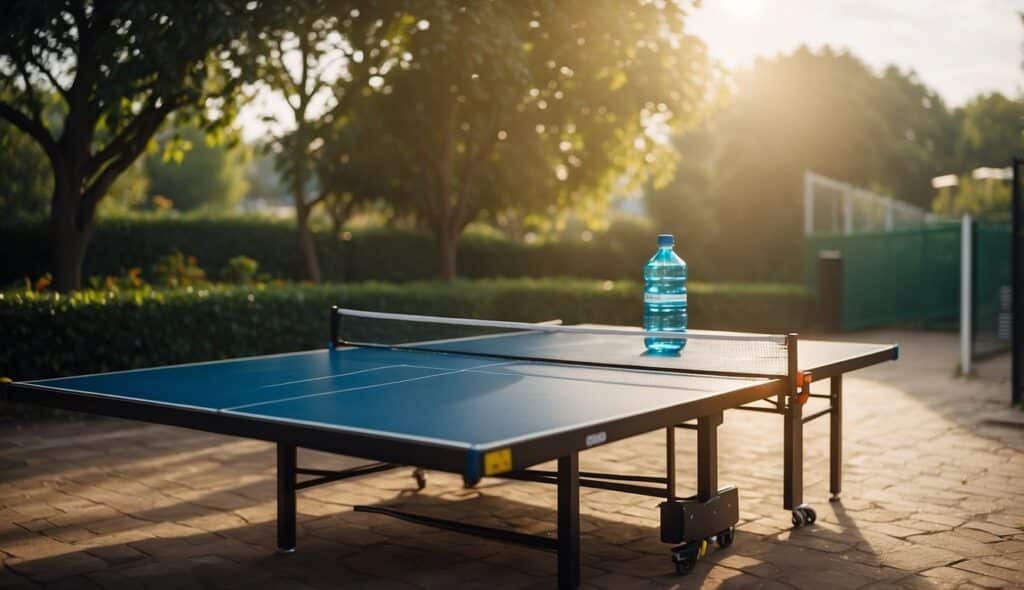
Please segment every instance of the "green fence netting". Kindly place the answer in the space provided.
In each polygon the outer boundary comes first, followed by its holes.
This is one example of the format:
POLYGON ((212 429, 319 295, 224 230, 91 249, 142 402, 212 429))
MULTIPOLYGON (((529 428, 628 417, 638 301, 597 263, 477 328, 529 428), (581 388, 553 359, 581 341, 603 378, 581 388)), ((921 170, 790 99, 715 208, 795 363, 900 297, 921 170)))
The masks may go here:
POLYGON ((972 290, 972 356, 976 358, 1007 350, 1011 343, 1012 270, 1011 265, 1011 225, 977 221, 974 226, 974 234, 972 290))
POLYGON ((898 325, 919 325, 938 328, 955 328, 959 317, 960 261, 960 227, 958 223, 945 223, 916 228, 845 235, 832 234, 807 236, 805 241, 806 255, 805 267, 808 284, 814 290, 817 286, 817 259, 819 251, 832 250, 841 252, 843 261, 842 330, 851 330, 898 325))

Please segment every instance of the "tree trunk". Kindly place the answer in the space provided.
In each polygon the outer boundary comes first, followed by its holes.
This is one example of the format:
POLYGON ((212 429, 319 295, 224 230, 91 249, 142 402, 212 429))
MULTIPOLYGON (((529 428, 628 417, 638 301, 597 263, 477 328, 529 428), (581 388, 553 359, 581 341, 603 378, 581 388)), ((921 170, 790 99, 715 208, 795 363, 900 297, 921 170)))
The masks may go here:
POLYGON ((310 211, 307 209, 298 209, 297 224, 300 252, 303 258, 305 275, 304 278, 315 283, 321 283, 321 272, 313 234, 309 228, 309 217, 310 211))
POLYGON ((53 278, 53 287, 57 292, 65 293, 82 288, 82 267, 86 250, 94 229, 94 219, 78 220, 78 205, 79 199, 72 192, 80 189, 72 183, 57 183, 65 185, 55 187, 52 201, 50 222, 51 258, 51 270, 53 278))
POLYGON ((438 241, 441 277, 445 282, 451 282, 456 278, 459 232, 445 229, 438 232, 438 241))

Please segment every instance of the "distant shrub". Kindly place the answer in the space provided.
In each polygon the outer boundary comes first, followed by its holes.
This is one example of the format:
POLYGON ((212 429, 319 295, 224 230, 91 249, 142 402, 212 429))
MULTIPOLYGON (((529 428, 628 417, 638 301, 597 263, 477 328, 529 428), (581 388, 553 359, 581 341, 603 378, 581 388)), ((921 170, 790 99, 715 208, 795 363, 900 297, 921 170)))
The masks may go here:
POLYGON ((221 278, 226 282, 246 285, 254 283, 258 280, 259 263, 254 259, 244 255, 240 255, 231 258, 221 272, 221 278))
MULTIPOLYGON (((526 321, 561 319, 566 323, 596 323, 641 325, 642 295, 639 283, 616 281, 505 279, 454 282, 368 283, 323 286, 261 284, 241 286, 219 284, 170 289, 159 288, 86 290, 67 295, 24 290, 0 292, 0 326, 4 327, 4 346, 0 347, 0 376, 27 379, 308 349, 323 346, 327 343, 327 312, 335 304, 358 309, 526 321)), ((812 320, 813 299, 801 287, 757 286, 733 287, 695 283, 690 285, 690 325, 694 328, 739 329, 779 333, 799 330, 812 320)))
POLYGON ((198 264, 195 256, 186 255, 178 251, 160 258, 153 268, 153 274, 157 283, 162 286, 173 287, 185 287, 198 285, 206 282, 206 273, 198 264))
POLYGON ((90 277, 87 282, 89 288, 95 290, 140 289, 148 285, 142 277, 141 269, 137 267, 128 270, 128 272, 120 276, 109 275, 104 277, 96 276, 90 277))
MULTIPOLYGON (((144 279, 157 282, 148 272, 169 252, 189 252, 201 255, 201 264, 208 269, 224 269, 233 257, 243 255, 259 261, 260 271, 285 279, 299 279, 303 276, 293 221, 248 217, 220 217, 185 215, 177 217, 150 215, 107 219, 99 222, 86 256, 82 275, 118 276, 135 267, 144 268, 144 279)), ((605 231, 595 231, 583 237, 527 244, 476 231, 465 234, 460 242, 458 268, 460 278, 566 277, 639 281, 643 265, 655 249, 655 233, 648 225, 623 221, 614 223, 605 231)), ((347 240, 327 231, 314 233, 325 281, 339 282, 376 280, 393 282, 427 280, 438 277, 437 247, 429 234, 412 230, 378 228, 346 231, 347 240)), ((51 262, 46 224, 0 225, 0 251, 6 255, 0 270, 0 286, 45 272, 51 262)), ((691 279, 708 282, 726 280, 749 280, 755 269, 729 267, 715 262, 711 252, 691 248, 684 234, 678 237, 677 252, 689 263, 691 279)), ((756 269, 757 276, 777 280, 799 281, 803 261, 798 259, 777 268, 756 269)))

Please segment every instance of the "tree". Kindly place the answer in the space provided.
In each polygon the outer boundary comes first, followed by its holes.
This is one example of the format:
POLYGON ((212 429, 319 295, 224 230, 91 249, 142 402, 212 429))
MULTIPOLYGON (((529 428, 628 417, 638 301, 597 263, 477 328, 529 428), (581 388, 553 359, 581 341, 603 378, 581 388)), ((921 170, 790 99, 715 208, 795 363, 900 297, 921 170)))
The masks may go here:
POLYGON ((326 187, 317 172, 328 170, 320 162, 335 129, 344 125, 356 103, 377 94, 387 73, 402 62, 401 39, 403 30, 409 23, 391 2, 314 0, 301 5, 281 9, 292 14, 285 26, 270 29, 261 35, 262 50, 259 60, 263 91, 275 93, 286 102, 290 121, 268 114, 265 118, 279 129, 268 141, 268 149, 275 154, 278 166, 290 189, 295 204, 299 246, 308 280, 320 282, 321 271, 309 220, 316 207, 330 196, 343 194, 335 187, 326 187))
POLYGON ((920 84, 912 73, 905 74, 891 68, 880 77, 853 55, 825 48, 815 52, 803 47, 788 55, 762 60, 735 75, 735 99, 715 121, 717 138, 713 198, 721 231, 714 244, 716 268, 728 278, 797 280, 802 256, 802 173, 809 170, 927 206, 931 199, 930 177, 944 172, 943 156, 951 151, 951 117, 936 94, 920 84))
POLYGON ((250 187, 245 199, 261 199, 265 201, 275 201, 287 195, 289 190, 284 185, 275 164, 273 156, 264 150, 253 150, 253 156, 246 172, 246 183, 250 187))
POLYGON ((52 179, 46 156, 32 138, 15 127, 0 120, 0 192, 0 219, 4 223, 20 223, 37 221, 45 219, 48 208, 48 202, 52 187, 52 179))
POLYGON ((951 218, 957 218, 968 213, 975 218, 995 223, 1008 223, 1012 222, 1011 183, 1005 180, 993 179, 974 179, 969 175, 962 175, 956 187, 941 188, 938 192, 932 206, 933 212, 951 218))
POLYGON ((1024 151, 1024 101, 1012 100, 997 92, 976 96, 956 113, 960 118, 960 128, 956 145, 957 171, 966 172, 978 167, 1006 167, 1013 156, 1024 151))
POLYGON ((211 136, 196 126, 177 126, 170 135, 159 140, 161 150, 156 150, 145 158, 145 169, 150 181, 149 194, 163 196, 171 200, 176 210, 188 211, 200 208, 215 209, 225 209, 239 202, 249 188, 245 175, 250 155, 245 145, 238 140, 236 131, 228 129, 222 130, 220 136, 211 136))
POLYGON ((97 207, 115 181, 140 155, 155 132, 172 112, 188 109, 209 122, 230 118, 234 106, 231 97, 252 71, 246 67, 247 45, 242 41, 258 22, 260 3, 243 0, 192 3, 155 1, 67 0, 48 2, 13 0, 0 5, 0 116, 31 137, 47 156, 53 179, 49 220, 54 288, 64 292, 81 286, 81 266, 94 226, 97 207), (43 112, 51 95, 60 97, 53 116, 43 112))
POLYGON ((100 203, 97 215, 102 216, 110 214, 122 214, 140 210, 146 204, 149 186, 149 178, 146 172, 143 158, 139 158, 120 174, 100 203))
POLYGON ((679 3, 656 3, 637 0, 540 0, 472 3, 422 0, 406 3, 416 22, 408 40, 409 65, 394 72, 364 118, 379 122, 387 144, 394 146, 389 167, 373 169, 380 162, 378 153, 354 153, 351 160, 357 169, 400 175, 387 190, 391 201, 413 209, 435 235, 444 279, 456 276, 458 239, 465 227, 482 213, 514 209, 532 211, 561 208, 606 196, 609 186, 626 176, 635 186, 652 174, 669 172, 675 160, 670 144, 654 140, 651 127, 682 130, 694 122, 702 110, 711 78, 703 44, 683 31, 684 9, 679 3))
POLYGON ((717 221, 714 203, 712 168, 714 161, 714 131, 710 125, 705 124, 686 133, 675 139, 676 148, 679 153, 679 161, 673 179, 663 186, 656 187, 649 183, 644 192, 644 203, 647 215, 656 231, 675 235, 679 250, 685 256, 695 254, 695 258, 705 259, 700 253, 717 234, 717 221))
POLYGON ((927 209, 934 194, 931 183, 933 177, 946 173, 955 167, 954 148, 957 137, 957 120, 937 93, 920 82, 915 72, 903 72, 894 66, 888 66, 878 80, 869 84, 866 106, 876 111, 884 123, 885 135, 877 139, 877 169, 867 177, 860 179, 863 183, 873 185, 896 198, 927 209))

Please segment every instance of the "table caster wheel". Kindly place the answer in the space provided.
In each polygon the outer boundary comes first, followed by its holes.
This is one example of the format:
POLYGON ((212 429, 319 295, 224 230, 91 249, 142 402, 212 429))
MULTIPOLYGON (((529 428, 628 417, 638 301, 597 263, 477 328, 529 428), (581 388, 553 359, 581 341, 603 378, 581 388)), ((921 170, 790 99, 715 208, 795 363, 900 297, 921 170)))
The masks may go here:
POLYGON ((716 535, 715 541, 720 548, 726 548, 732 545, 735 535, 735 527, 731 527, 723 531, 716 535))
POLYGON ((813 508, 805 504, 803 504, 792 510, 792 522, 794 527, 798 528, 805 525, 813 524, 816 520, 816 513, 813 508))
POLYGON ((685 575, 691 573, 695 568, 697 560, 695 557, 683 556, 679 556, 674 559, 676 573, 679 575, 685 575))
POLYGON ((705 556, 708 548, 708 541, 705 539, 681 545, 672 549, 672 558, 677 574, 681 575, 685 575, 693 571, 699 559, 705 556))
POLYGON ((416 468, 412 475, 416 482, 418 491, 425 488, 427 483, 426 472, 422 469, 416 468))

